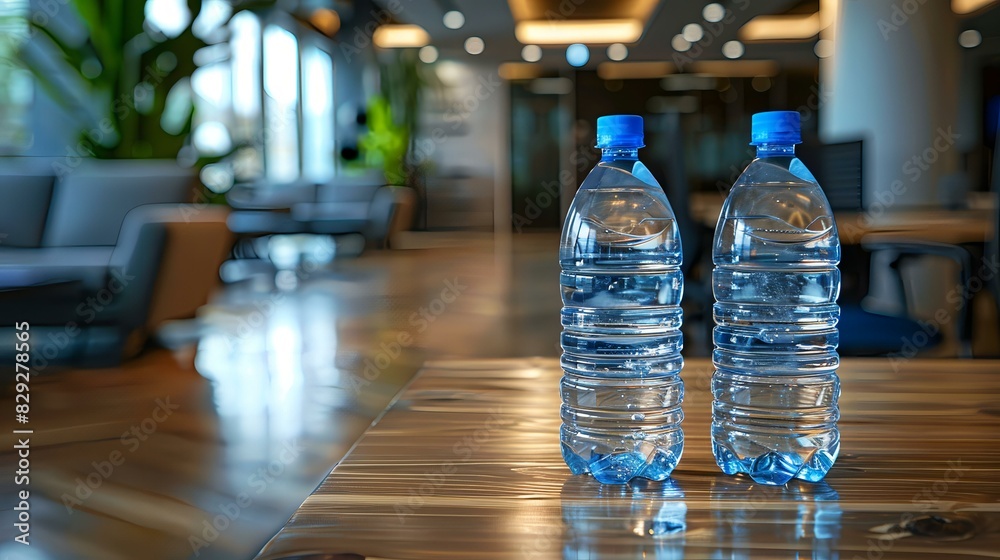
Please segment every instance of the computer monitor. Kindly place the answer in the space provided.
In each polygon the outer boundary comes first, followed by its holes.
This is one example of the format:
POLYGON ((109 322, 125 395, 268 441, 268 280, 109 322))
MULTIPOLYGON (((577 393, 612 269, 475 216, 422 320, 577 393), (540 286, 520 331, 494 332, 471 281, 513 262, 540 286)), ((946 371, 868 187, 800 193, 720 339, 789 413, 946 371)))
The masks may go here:
POLYGON ((819 183, 822 187, 834 211, 863 211, 863 183, 862 176, 863 144, 861 140, 847 142, 824 144, 818 149, 818 159, 814 173, 819 183))

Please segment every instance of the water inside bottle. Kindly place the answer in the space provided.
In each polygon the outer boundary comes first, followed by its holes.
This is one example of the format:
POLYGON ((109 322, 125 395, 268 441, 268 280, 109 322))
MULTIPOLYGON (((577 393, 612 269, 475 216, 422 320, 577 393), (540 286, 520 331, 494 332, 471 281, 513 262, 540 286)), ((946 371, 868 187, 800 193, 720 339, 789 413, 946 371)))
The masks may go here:
MULTIPOLYGON (((565 228, 560 252, 563 332, 562 428, 561 436, 564 459, 574 474, 589 473, 602 483, 622 483, 636 477, 666 480, 679 460, 683 448, 682 413, 683 384, 677 374, 683 365, 680 302, 683 292, 679 235, 673 214, 661 189, 618 165, 602 163, 589 176, 575 198, 565 228)), ((639 162, 632 162, 634 169, 645 170, 639 162)))
POLYGON ((840 385, 836 372, 840 360, 837 354, 840 274, 836 266, 840 255, 836 227, 821 190, 815 183, 803 182, 781 166, 758 159, 749 167, 727 200, 715 239, 713 286, 716 302, 713 311, 716 326, 713 333, 715 373, 713 377, 713 450, 718 464, 726 474, 747 473, 757 482, 781 485, 794 478, 810 481, 822 480, 839 453, 838 408, 840 385))

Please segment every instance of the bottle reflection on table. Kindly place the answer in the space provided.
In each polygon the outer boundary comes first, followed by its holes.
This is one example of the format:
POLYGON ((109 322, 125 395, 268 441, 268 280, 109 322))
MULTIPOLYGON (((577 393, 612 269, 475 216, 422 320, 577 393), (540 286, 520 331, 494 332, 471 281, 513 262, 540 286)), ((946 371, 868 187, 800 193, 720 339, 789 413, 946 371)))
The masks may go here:
POLYGON ((711 507, 716 522, 717 542, 729 549, 717 549, 712 557, 739 560, 755 557, 764 549, 768 558, 811 558, 815 560, 835 560, 839 558, 837 546, 840 535, 842 513, 837 492, 825 482, 813 483, 793 481, 782 487, 753 484, 749 478, 719 478, 712 482, 710 495, 711 507))
POLYGON ((576 476, 565 481, 561 492, 562 516, 566 529, 563 553, 564 560, 579 560, 599 558, 678 560, 684 558, 687 507, 681 487, 672 478, 660 483, 637 478, 625 485, 603 485, 590 477, 576 476))

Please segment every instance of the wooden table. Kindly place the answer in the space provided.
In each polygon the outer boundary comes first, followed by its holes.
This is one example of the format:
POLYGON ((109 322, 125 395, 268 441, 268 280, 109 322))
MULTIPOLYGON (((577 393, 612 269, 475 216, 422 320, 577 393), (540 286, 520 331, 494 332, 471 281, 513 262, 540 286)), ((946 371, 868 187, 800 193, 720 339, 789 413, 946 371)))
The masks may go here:
POLYGON ((723 476, 714 463, 709 444, 711 363, 703 359, 690 359, 683 373, 687 386, 684 455, 670 482, 638 483, 628 486, 602 486, 589 477, 570 475, 560 456, 558 442, 558 363, 551 359, 435 362, 427 365, 262 551, 258 558, 387 559, 778 558, 912 559, 1000 557, 1000 362, 994 361, 846 359, 842 366, 842 453, 826 480, 818 484, 792 483, 785 487, 763 487, 743 478, 723 476))
MULTIPOLYGON (((865 212, 836 212, 835 217, 841 242, 845 244, 859 244, 863 242, 916 241, 925 241, 955 244, 984 242, 992 238, 994 223, 997 213, 995 207, 980 207, 958 210, 950 209, 891 208, 886 210, 879 207, 865 212)), ((692 193, 691 198, 692 215, 707 228, 714 230, 725 198, 715 193, 692 193)))
POLYGON ((993 223, 995 212, 979 209, 943 210, 898 210, 879 215, 857 212, 834 213, 841 242, 845 244, 859 244, 867 242, 914 241, 925 241, 954 244, 987 242, 993 235, 993 223))

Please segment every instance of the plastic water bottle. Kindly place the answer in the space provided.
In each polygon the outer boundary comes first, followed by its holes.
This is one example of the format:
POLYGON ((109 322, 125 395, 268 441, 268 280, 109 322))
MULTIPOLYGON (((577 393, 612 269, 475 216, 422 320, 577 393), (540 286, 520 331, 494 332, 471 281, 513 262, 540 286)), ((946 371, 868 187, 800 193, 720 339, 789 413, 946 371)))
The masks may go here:
POLYGON ((570 207, 562 233, 560 250, 562 309, 562 369, 561 446, 564 459, 573 474, 590 473, 601 483, 624 483, 635 477, 664 481, 678 464, 683 449, 682 414, 683 384, 678 374, 683 367, 680 302, 683 290, 681 242, 675 216, 661 187, 636 155, 643 145, 642 118, 635 115, 602 116, 597 122, 597 147, 602 150, 602 159, 583 182, 570 207))
POLYGON ((726 474, 745 473, 761 484, 781 485, 794 478, 814 482, 823 479, 838 456, 840 441, 837 423, 839 416, 838 342, 840 245, 836 225, 827 199, 809 170, 795 156, 794 145, 801 142, 799 114, 791 110, 753 115, 751 144, 757 146, 757 156, 735 183, 723 207, 715 234, 713 254, 714 319, 713 450, 716 461, 726 474))

